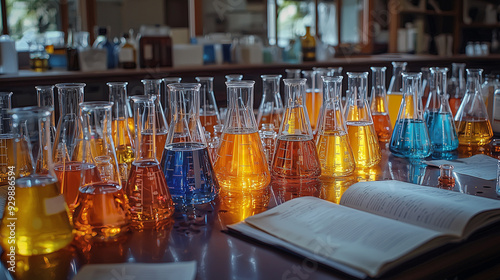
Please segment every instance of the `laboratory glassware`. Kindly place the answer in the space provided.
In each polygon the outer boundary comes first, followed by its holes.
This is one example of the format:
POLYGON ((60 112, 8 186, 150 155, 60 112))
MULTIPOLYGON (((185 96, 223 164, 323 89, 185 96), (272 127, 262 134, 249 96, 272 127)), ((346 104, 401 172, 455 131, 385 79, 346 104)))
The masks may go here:
POLYGON ((421 68, 422 78, 422 83, 420 96, 422 100, 422 104, 425 106, 427 104, 427 100, 429 96, 430 86, 431 73, 431 69, 428 67, 423 67, 421 68))
POLYGON ((186 205, 206 203, 211 201, 215 198, 219 191, 219 185, 210 158, 204 131, 199 119, 199 108, 200 84, 196 83, 177 83, 168 85, 171 94, 172 114, 172 120, 162 158, 161 165, 172 198, 176 204, 182 205, 186 205))
POLYGON ((385 71, 386 73, 386 67, 371 67, 372 73, 371 107, 371 112, 374 125, 376 133, 377 133, 378 141, 385 143, 389 142, 392 132, 392 127, 389 114, 388 104, 385 83, 386 79, 385 71))
POLYGON ((152 95, 156 96, 155 102, 156 126, 155 124, 156 132, 155 138, 156 144, 156 154, 158 161, 161 161, 161 157, 164 149, 168 131, 168 126, 164 111, 161 105, 160 101, 161 95, 160 97, 161 79, 143 79, 142 82, 144 86, 144 95, 152 95))
POLYGON ((304 103, 306 79, 284 79, 285 89, 285 111, 283 119, 277 139, 276 148, 272 164, 271 173, 273 179, 284 179, 293 184, 299 183, 302 184, 316 181, 321 174, 321 166, 313 137, 311 126, 307 117, 307 110, 304 103))
POLYGON ((134 139, 134 135, 130 132, 128 121, 130 117, 127 107, 128 102, 127 93, 127 82, 109 82, 107 83, 109 90, 109 101, 113 103, 112 110, 112 120, 111 127, 115 150, 118 161, 119 172, 122 182, 126 182, 128 178, 135 155, 133 139, 134 139))
MULTIPOLYGON (((0 185, 4 185, 8 184, 9 172, 8 167, 16 164, 16 159, 20 159, 20 156, 15 154, 14 149, 15 142, 19 147, 27 147, 27 141, 23 138, 17 143, 14 141, 14 137, 12 129, 12 123, 11 114, 8 112, 11 108, 11 102, 12 92, 0 92, 0 185)), ((19 171, 15 174, 20 176, 19 171)))
MULTIPOLYGON (((35 138, 37 144, 43 152, 39 154, 42 167, 40 170, 16 179, 14 185, 9 185, 9 192, 15 199, 5 203, 4 215, 0 227, 1 243, 3 248, 10 248, 15 247, 15 252, 20 255, 27 256, 52 253, 67 246, 73 240, 72 228, 68 216, 68 209, 63 196, 59 193, 58 182, 53 169, 50 136, 51 107, 24 107, 11 110, 12 116, 12 130, 15 141, 26 141, 25 126, 38 132, 35 138), (12 228, 8 225, 15 224, 14 245, 12 241, 12 228)), ((10 176, 22 169, 25 162, 17 161, 9 169, 10 176)), ((30 149, 20 148, 16 145, 14 149, 16 154, 31 154, 30 149)))
POLYGON ((264 123, 259 131, 259 133, 262 143, 267 162, 268 162, 269 167, 271 168, 271 166, 274 155, 276 148, 276 143, 277 135, 278 135, 275 129, 273 124, 268 124, 264 123))
POLYGON ((229 75, 225 75, 226 81, 226 82, 237 81, 242 81, 243 77, 243 75, 241 74, 227 74, 229 75))
POLYGON ((168 87, 169 84, 176 83, 181 83, 182 79, 181 77, 167 77, 162 79, 163 84, 161 98, 160 102, 164 110, 164 114, 167 121, 167 125, 171 123, 171 112, 172 110, 170 104, 170 93, 168 87))
POLYGON ((300 78, 301 76, 301 69, 285 69, 286 77, 288 79, 293 79, 300 78))
POLYGON ((200 106, 200 121, 202 126, 207 132, 214 133, 214 125, 220 124, 220 117, 214 94, 213 87, 213 77, 196 77, 196 81, 201 84, 200 93, 200 100, 199 98, 200 106))
POLYGON ((134 96, 134 113, 137 132, 135 138, 135 150, 137 155, 132 164, 130 175, 124 185, 124 189, 129 201, 132 222, 134 226, 139 228, 162 225, 164 220, 170 217, 173 213, 174 208, 172 199, 170 195, 165 177, 156 158, 155 135, 156 131, 155 126, 155 100, 156 96, 142 96, 134 96))
POLYGON ((447 89, 449 96, 449 101, 453 116, 455 117, 463 98, 465 94, 465 78, 464 74, 466 65, 463 63, 452 63, 452 70, 451 77, 448 84, 447 89))
POLYGON ((235 82, 226 82, 228 102, 221 143, 214 166, 214 170, 221 188, 227 191, 248 191, 266 188, 270 182, 270 173, 259 135, 257 125, 253 111, 253 101, 254 81, 237 81, 235 82))
POLYGON ((262 99, 258 109, 258 113, 257 118, 258 127, 261 128, 265 124, 272 124, 275 130, 278 131, 283 117, 283 111, 284 111, 282 99, 280 93, 280 83, 281 75, 262 75, 263 90, 262 99))
POLYGON ((403 73, 403 89, 404 95, 390 142, 390 151, 397 156, 407 158, 424 158, 430 155, 432 151, 432 147, 427 126, 425 122, 423 108, 420 97, 419 99, 421 80, 421 73, 403 73))
POLYGON ((425 112, 424 115, 429 133, 431 143, 434 152, 440 153, 452 151, 458 148, 459 142, 452 113, 449 106, 448 95, 446 90, 447 80, 447 68, 433 68, 430 69, 431 73, 430 80, 430 90, 425 112))
POLYGON ((109 102, 84 102, 80 103, 84 136, 82 162, 88 169, 81 169, 81 184, 74 208, 73 219, 76 234, 79 239, 101 241, 116 240, 129 230, 130 212, 127 198, 122 187, 114 144, 111 132, 111 124, 112 120, 111 113, 112 104, 109 102))
POLYGON ((485 104, 481 96, 481 86, 480 82, 483 69, 466 69, 467 77, 466 92, 464 97, 455 117, 455 124, 457 129, 457 133, 460 145, 476 145, 480 146, 488 144, 493 136, 492 128, 487 113, 485 104))
POLYGON ((369 168, 379 163, 381 159, 381 152, 374 125, 369 104, 367 98, 367 84, 368 72, 358 72, 360 73, 347 72, 349 92, 344 110, 346 124, 351 148, 355 159, 356 167, 361 168, 369 168))
POLYGON ((51 111, 50 126, 50 138, 52 144, 55 139, 56 129, 55 115, 54 96, 54 86, 52 85, 42 85, 38 86, 35 86, 35 87, 37 94, 37 105, 40 107, 48 107, 54 109, 51 111))
POLYGON ((343 74, 343 67, 339 67, 341 66, 337 67, 330 67, 326 68, 329 70, 330 73, 329 76, 342 76, 343 74))
POLYGON ((447 164, 443 164, 439 166, 440 170, 440 175, 438 178, 438 188, 451 190, 454 188, 455 184, 455 179, 453 176, 453 172, 454 166, 452 165, 447 164))
POLYGON ((319 91, 318 87, 316 84, 316 79, 317 71, 311 70, 305 70, 301 72, 306 80, 305 92, 305 103, 311 128, 314 130, 316 129, 317 121, 322 103, 322 95, 319 91))
POLYGON ((336 76, 334 77, 323 77, 323 94, 324 98, 322 111, 319 117, 317 138, 316 143, 317 150, 321 167, 321 179, 352 175, 355 169, 355 162, 349 141, 347 131, 344 120, 341 103, 341 98, 342 76, 336 76))
POLYGON ((392 62, 393 70, 393 74, 388 88, 387 95, 389 111, 389 115, 391 120, 391 125, 393 129, 395 126, 399 110, 403 97, 402 87, 403 87, 402 77, 402 73, 406 71, 407 62, 392 62))

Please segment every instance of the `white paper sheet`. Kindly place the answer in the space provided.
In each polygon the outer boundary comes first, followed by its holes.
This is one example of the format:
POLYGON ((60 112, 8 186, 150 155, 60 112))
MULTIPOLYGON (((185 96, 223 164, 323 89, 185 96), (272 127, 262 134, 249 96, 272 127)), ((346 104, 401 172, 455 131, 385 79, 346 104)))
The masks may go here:
POLYGON ((463 158, 450 161, 446 160, 440 160, 424 161, 428 165, 435 166, 439 167, 439 165, 444 164, 450 164, 454 166, 454 172, 475 177, 480 178, 486 180, 496 180, 497 172, 497 164, 498 160, 494 158, 482 154, 478 154, 468 158, 463 158))
POLYGON ((86 280, 90 279, 95 280, 126 279, 155 279, 190 280, 195 279, 196 273, 196 261, 191 261, 189 262, 159 263, 152 264, 138 263, 101 264, 93 264, 83 266, 72 280, 86 280))

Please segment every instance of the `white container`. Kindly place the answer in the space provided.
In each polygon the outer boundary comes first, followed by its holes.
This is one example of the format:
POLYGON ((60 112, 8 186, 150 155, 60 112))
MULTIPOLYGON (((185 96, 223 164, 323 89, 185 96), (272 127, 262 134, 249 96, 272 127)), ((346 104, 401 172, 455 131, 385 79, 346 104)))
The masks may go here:
POLYGON ((196 66, 203 65, 203 45, 179 44, 173 46, 173 54, 172 52, 173 65, 174 67, 183 66, 196 66))
POLYGON ((11 39, 8 35, 2 35, 0 38, 0 74, 18 73, 18 55, 15 46, 15 41, 11 39))

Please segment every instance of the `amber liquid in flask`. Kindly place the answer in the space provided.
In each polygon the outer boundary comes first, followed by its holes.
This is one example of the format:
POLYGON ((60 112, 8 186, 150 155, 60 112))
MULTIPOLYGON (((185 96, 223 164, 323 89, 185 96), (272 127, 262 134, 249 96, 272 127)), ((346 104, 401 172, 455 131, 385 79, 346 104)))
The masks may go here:
POLYGON ((394 128, 398 115, 400 106, 402 102, 403 97, 402 86, 403 88, 402 77, 402 73, 406 71, 407 62, 392 62, 393 70, 393 74, 388 88, 387 95, 388 106, 389 110, 389 114, 391 122, 391 127, 394 128))
POLYGON ((457 133, 460 145, 461 144, 467 145, 471 144, 480 145, 485 145, 489 143, 492 136, 492 129, 489 120, 485 119, 480 119, 466 118, 457 122, 456 121, 457 133))
POLYGON ((142 81, 144 85, 144 95, 156 96, 155 103, 155 117, 156 123, 155 127, 156 129, 155 133, 156 139, 156 156, 158 161, 160 161, 165 146, 168 129, 168 125, 166 119, 160 100, 161 84, 161 79, 146 79, 142 81))
POLYGON ((83 185, 82 182, 82 172, 85 172, 85 176, 87 183, 98 182, 100 178, 97 171, 97 167, 95 165, 85 164, 78 162, 67 162, 64 164, 57 164, 54 166, 54 170, 60 184, 60 190, 64 197, 68 206, 72 209, 76 201, 79 191, 79 187, 83 185))
POLYGON ((254 81, 236 81, 234 82, 227 82, 228 109, 225 120, 221 143, 214 166, 214 170, 221 188, 227 191, 246 191, 262 189, 267 187, 270 181, 270 174, 268 164, 264 152, 260 137, 258 133, 257 125, 253 111, 253 95, 254 81))
MULTIPOLYGON (((56 177, 53 171, 53 166, 51 156, 50 129, 50 115, 51 108, 45 107, 25 107, 12 110, 13 130, 14 142, 23 138, 23 128, 28 127, 38 130, 36 145, 47 152, 41 154, 39 160, 45 168, 39 173, 34 172, 15 180, 15 184, 9 186, 9 195, 16 199, 6 201, 0 228, 0 243, 4 249, 14 250, 16 254, 27 256, 52 253, 67 246, 73 240, 72 227, 68 218, 68 209, 63 197, 60 193, 56 177)), ((24 163, 16 162, 9 170, 8 176, 13 176, 24 163)), ((19 153, 19 147, 14 147, 14 154, 19 153)), ((32 152, 29 148, 28 155, 32 152)))
POLYGON ((280 83, 281 75, 261 75, 263 87, 262 90, 262 98, 261 102, 259 106, 257 117, 258 128, 262 128, 264 125, 268 127, 271 125, 273 126, 276 133, 279 129, 284 111, 282 99, 281 99, 279 83, 280 83))
POLYGON ((273 177, 285 178, 292 182, 296 180, 303 182, 309 179, 314 180, 321 174, 321 169, 317 152, 312 136, 304 135, 288 135, 284 136, 279 136, 277 141, 275 157, 272 166, 272 173, 273 177))
POLYGON ((389 112, 386 92, 385 85, 385 73, 386 67, 371 67, 373 80, 372 78, 371 105, 371 112, 374 125, 378 140, 384 143, 389 142, 392 134, 392 126, 390 121, 389 112))

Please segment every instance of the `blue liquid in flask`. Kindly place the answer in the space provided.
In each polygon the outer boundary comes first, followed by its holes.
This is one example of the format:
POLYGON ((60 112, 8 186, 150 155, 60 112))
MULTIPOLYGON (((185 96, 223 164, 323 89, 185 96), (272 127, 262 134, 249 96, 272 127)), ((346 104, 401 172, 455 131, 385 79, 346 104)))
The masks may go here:
POLYGON ((206 145, 198 143, 173 143, 166 145, 162 158, 161 164, 173 201, 178 204, 197 204, 206 203, 212 201, 218 193, 219 188, 217 180, 211 164, 209 154, 206 145))
POLYGON ((427 127, 424 120, 404 119, 399 119, 395 125, 390 143, 390 151, 396 156, 408 158, 425 158, 431 154, 431 144, 429 140, 427 127))
POLYGON ((454 121, 451 113, 429 112, 428 122, 427 123, 429 131, 430 140, 434 151, 437 152, 445 152, 452 151, 458 148, 459 144, 458 137, 454 125, 454 121))

